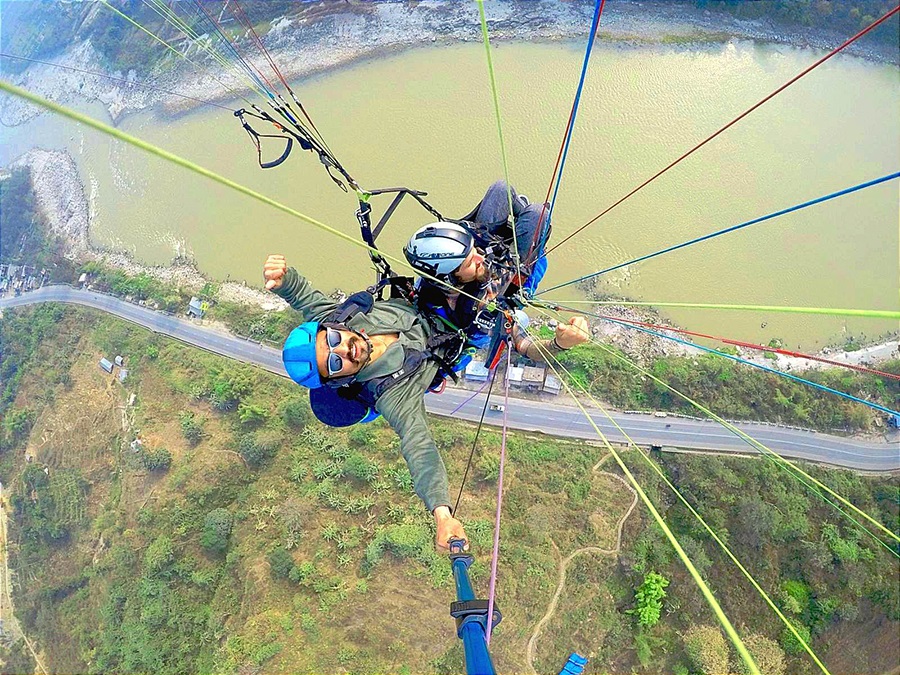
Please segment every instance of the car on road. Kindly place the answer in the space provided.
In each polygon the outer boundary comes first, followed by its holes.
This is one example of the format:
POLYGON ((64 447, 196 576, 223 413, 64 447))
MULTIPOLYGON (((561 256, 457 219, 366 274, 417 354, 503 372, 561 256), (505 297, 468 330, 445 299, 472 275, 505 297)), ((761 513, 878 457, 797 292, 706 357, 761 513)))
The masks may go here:
POLYGON ((490 404, 489 408, 491 411, 500 412, 504 412, 506 407, 502 404, 498 404, 494 403, 496 404, 490 404))
POLYGON ((658 418, 665 418, 669 415, 665 412, 654 412, 653 415, 658 418))

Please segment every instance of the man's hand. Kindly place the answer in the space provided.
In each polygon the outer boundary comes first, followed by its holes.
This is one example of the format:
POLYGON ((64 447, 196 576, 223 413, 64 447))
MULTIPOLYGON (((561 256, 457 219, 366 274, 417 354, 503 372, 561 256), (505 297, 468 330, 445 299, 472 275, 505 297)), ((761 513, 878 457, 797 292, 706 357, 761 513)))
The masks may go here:
POLYGON ((590 336, 587 320, 582 316, 576 316, 571 318, 567 324, 559 324, 556 329, 555 339, 560 348, 565 349, 569 349, 585 342, 589 340, 590 336))
POLYGON ((268 290, 276 290, 282 285, 284 276, 287 270, 287 266, 284 255, 269 255, 264 265, 264 277, 266 281, 265 288, 268 290))
POLYGON ((450 510, 448 506, 440 506, 435 509, 433 513, 436 525, 436 547, 439 552, 450 553, 449 542, 451 538, 463 539, 467 542, 464 547, 464 551, 469 551, 468 539, 462 524, 451 515, 450 510))

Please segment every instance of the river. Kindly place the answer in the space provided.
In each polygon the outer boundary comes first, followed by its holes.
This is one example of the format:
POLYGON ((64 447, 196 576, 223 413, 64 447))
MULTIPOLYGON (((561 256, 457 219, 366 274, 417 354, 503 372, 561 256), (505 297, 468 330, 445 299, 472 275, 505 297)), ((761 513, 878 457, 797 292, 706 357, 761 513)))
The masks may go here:
MULTIPOLYGON (((552 253, 545 287, 889 173, 900 167, 900 81, 896 67, 838 55, 552 253)), ((819 51, 745 42, 697 48, 595 47, 554 215, 554 241, 558 241, 819 57, 819 51)), ((260 265, 267 253, 280 252, 322 288, 354 290, 372 279, 366 253, 308 225, 116 141, 44 116, 14 128, 5 128, 0 164, 32 145, 68 148, 76 157, 95 216, 92 237, 97 245, 127 250, 144 263, 165 264, 177 253, 189 253, 208 276, 260 282, 260 265)), ((427 191, 438 210, 459 217, 474 205, 487 185, 504 173, 482 45, 411 49, 296 83, 295 89, 335 154, 364 188, 404 185, 427 191)), ((596 288, 640 300, 898 309, 898 187, 894 181, 609 274, 596 288)), ((266 194, 351 235, 356 235, 355 200, 332 184, 314 155, 299 150, 279 169, 260 171, 250 140, 230 113, 207 107, 171 120, 147 112, 126 117, 119 127, 266 194)), ((511 182, 535 201, 545 195, 579 76, 583 47, 578 44, 503 43, 493 50, 511 182)), ((852 335, 873 338, 898 328, 894 321, 672 309, 664 314, 686 328, 760 342, 779 336, 792 348, 814 349, 852 335)), ((429 215, 411 203, 401 208, 378 242, 383 250, 397 256, 412 229, 429 221, 429 215)), ((574 285, 549 295, 559 300, 583 297, 574 285)), ((281 153, 277 144, 266 149, 271 157, 281 153)), ((102 106, 84 106, 100 117, 102 106)), ((388 202, 374 200, 376 213, 388 202)))

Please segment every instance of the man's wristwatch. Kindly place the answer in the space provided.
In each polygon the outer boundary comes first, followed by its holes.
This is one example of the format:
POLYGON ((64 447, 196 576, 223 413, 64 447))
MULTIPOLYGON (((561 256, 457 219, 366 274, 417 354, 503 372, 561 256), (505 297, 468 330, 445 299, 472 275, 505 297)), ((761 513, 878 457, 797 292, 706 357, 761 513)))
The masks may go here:
POLYGON ((548 346, 549 351, 553 353, 559 353, 566 350, 557 341, 555 336, 550 342, 548 346))

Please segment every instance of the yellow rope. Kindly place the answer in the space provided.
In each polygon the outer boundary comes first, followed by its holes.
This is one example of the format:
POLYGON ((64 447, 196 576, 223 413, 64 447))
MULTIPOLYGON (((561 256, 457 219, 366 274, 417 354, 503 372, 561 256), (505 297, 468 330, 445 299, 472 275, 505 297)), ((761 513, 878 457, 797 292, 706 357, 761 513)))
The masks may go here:
MULTIPOLYGON (((486 52, 486 57, 499 139, 501 156, 507 190, 509 217, 513 218, 512 188, 510 182, 508 164, 502 126, 498 92, 494 72, 483 0, 476 0, 479 10, 483 40, 486 52)), ((516 230, 513 225, 513 254, 516 265, 517 274, 521 279, 521 269, 516 230)))
MULTIPOLYGON (((548 365, 554 372, 597 433, 600 438, 642 500, 678 555, 697 585, 751 673, 755 675, 761 675, 759 670, 734 627, 727 617, 710 589, 678 541, 676 537, 639 484, 620 456, 600 429, 574 393, 565 378, 561 377, 559 372, 549 360, 548 365)), ((542 345, 537 343, 540 350, 545 351, 542 345)))
POLYGON ((482 301, 478 298, 452 286, 447 282, 413 269, 406 261, 380 251, 359 240, 279 202, 188 160, 156 146, 66 107, 46 99, 5 81, 0 79, 0 90, 21 98, 67 118, 84 124, 94 129, 198 174, 299 219, 331 234, 355 246, 376 254, 460 295, 465 296, 477 302, 482 301))
MULTIPOLYGON (((730 549, 686 499, 655 462, 642 452, 635 442, 586 388, 578 384, 560 361, 547 353, 575 384, 623 435, 631 446, 635 448, 640 456, 659 476, 706 530, 723 551, 734 563, 777 615, 814 661, 825 675, 831 675, 827 669, 800 634, 794 625, 781 611, 751 574, 736 557, 730 549)), ((538 349, 544 350, 538 342, 538 349)))

